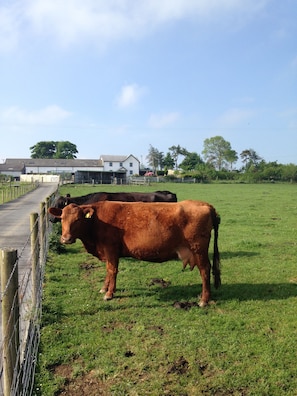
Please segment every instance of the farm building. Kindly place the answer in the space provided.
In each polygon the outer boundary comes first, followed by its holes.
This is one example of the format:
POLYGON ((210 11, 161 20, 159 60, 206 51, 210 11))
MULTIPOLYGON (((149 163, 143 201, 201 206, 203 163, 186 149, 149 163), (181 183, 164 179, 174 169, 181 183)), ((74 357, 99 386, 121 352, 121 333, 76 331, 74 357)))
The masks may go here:
POLYGON ((31 159, 6 159, 4 163, 0 164, 0 174, 10 176, 17 180, 21 179, 21 175, 50 175, 59 175, 63 179, 71 180, 76 183, 113 184, 125 184, 131 176, 139 174, 140 168, 140 163, 138 159, 132 155, 127 156, 115 155, 103 155, 98 159, 31 159))

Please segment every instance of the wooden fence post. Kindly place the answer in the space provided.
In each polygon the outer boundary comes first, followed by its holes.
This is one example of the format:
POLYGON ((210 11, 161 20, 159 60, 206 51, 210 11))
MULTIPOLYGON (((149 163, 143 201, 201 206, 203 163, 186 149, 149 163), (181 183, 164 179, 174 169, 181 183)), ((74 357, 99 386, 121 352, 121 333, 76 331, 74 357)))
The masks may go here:
POLYGON ((37 302, 37 293, 39 285, 38 279, 37 279, 39 272, 39 250, 38 227, 39 227, 38 220, 38 214, 36 213, 31 213, 30 218, 31 241, 31 251, 32 263, 31 261, 32 269, 32 306, 36 308, 37 302))
POLYGON ((40 254, 41 264, 45 263, 44 262, 45 252, 46 247, 44 243, 45 233, 45 223, 44 225, 45 219, 45 202, 41 202, 40 207, 40 237, 39 242, 40 240, 40 254))
POLYGON ((19 354, 20 337, 19 328, 19 307, 18 284, 17 252, 17 250, 11 249, 0 249, 1 278, 2 308, 3 358, 3 384, 4 396, 9 396, 10 394, 13 381, 14 371, 19 372, 20 367, 19 354))

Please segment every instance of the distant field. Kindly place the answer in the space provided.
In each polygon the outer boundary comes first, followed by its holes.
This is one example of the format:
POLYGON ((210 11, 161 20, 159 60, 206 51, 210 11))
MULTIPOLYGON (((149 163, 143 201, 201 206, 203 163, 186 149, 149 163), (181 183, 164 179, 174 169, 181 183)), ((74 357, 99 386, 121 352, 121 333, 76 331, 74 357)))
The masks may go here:
POLYGON ((174 395, 178 396, 217 395, 256 395, 279 396, 296 395, 297 383, 296 361, 297 357, 297 268, 296 264, 297 250, 297 186, 286 184, 208 184, 157 184, 148 186, 63 186, 60 191, 76 196, 95 191, 152 191, 166 189, 176 193, 179 199, 201 199, 213 204, 221 216, 219 239, 222 267, 222 288, 213 291, 214 303, 203 309, 194 306, 202 287, 198 270, 181 272, 181 262, 173 261, 162 264, 147 263, 129 259, 122 259, 119 268, 117 297, 108 303, 99 292, 105 273, 104 265, 85 252, 80 242, 67 247, 67 254, 57 255, 51 254, 47 266, 44 293, 41 346, 35 394, 40 395, 174 395))

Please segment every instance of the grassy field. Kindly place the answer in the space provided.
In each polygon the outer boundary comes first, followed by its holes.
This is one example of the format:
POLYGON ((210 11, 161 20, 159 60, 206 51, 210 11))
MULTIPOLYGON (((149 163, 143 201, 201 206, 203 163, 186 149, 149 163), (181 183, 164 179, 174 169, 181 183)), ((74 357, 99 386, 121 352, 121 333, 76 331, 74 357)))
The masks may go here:
POLYGON ((67 254, 58 255, 50 254, 45 281, 41 343, 35 395, 127 395, 131 396, 154 395, 186 396, 207 395, 265 395, 270 396, 297 395, 297 269, 296 265, 297 249, 297 186, 276 184, 245 185, 219 184, 165 184, 146 186, 66 186, 60 189, 62 193, 70 192, 74 196, 96 191, 152 191, 164 188, 176 193, 179 199, 202 199, 213 204, 222 217, 219 235, 222 269, 222 287, 212 292, 214 303, 203 309, 196 306, 201 288, 201 281, 197 269, 183 271, 180 261, 172 261, 162 264, 140 262, 130 259, 122 259, 120 264, 116 297, 110 302, 103 301, 103 296, 98 293, 105 275, 104 265, 85 252, 80 242, 67 247, 67 254))

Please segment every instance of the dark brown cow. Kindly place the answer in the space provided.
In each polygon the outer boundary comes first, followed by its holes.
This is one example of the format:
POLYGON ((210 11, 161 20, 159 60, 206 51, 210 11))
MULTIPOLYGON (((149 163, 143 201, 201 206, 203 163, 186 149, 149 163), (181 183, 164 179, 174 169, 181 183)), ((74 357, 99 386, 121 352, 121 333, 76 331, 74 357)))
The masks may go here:
MULTIPOLYGON (((96 202, 108 200, 109 201, 137 202, 177 202, 177 195, 169 191, 157 191, 155 192, 111 192, 113 193, 105 192, 99 192, 91 193, 83 196, 71 197, 69 193, 65 196, 61 196, 57 198, 53 206, 57 208, 63 209, 67 204, 73 203, 78 205, 89 204, 96 202)), ((60 220, 50 215, 50 221, 56 222, 60 220)))
POLYGON ((184 268, 189 264, 190 268, 198 267, 202 280, 202 294, 199 306, 205 306, 210 300, 210 274, 211 266, 208 255, 208 250, 212 231, 214 227, 214 250, 212 271, 216 288, 220 286, 220 272, 218 242, 219 217, 213 206, 205 202, 188 200, 175 203, 133 203, 104 201, 92 204, 79 206, 71 204, 62 209, 51 207, 48 213, 62 220, 62 229, 61 242, 65 244, 71 244, 80 239, 88 252, 106 263, 107 275, 103 286, 100 292, 106 293, 104 299, 108 300, 112 299, 116 288, 116 280, 120 257, 131 257, 141 260, 152 262, 162 262, 178 258, 182 260, 184 268))

